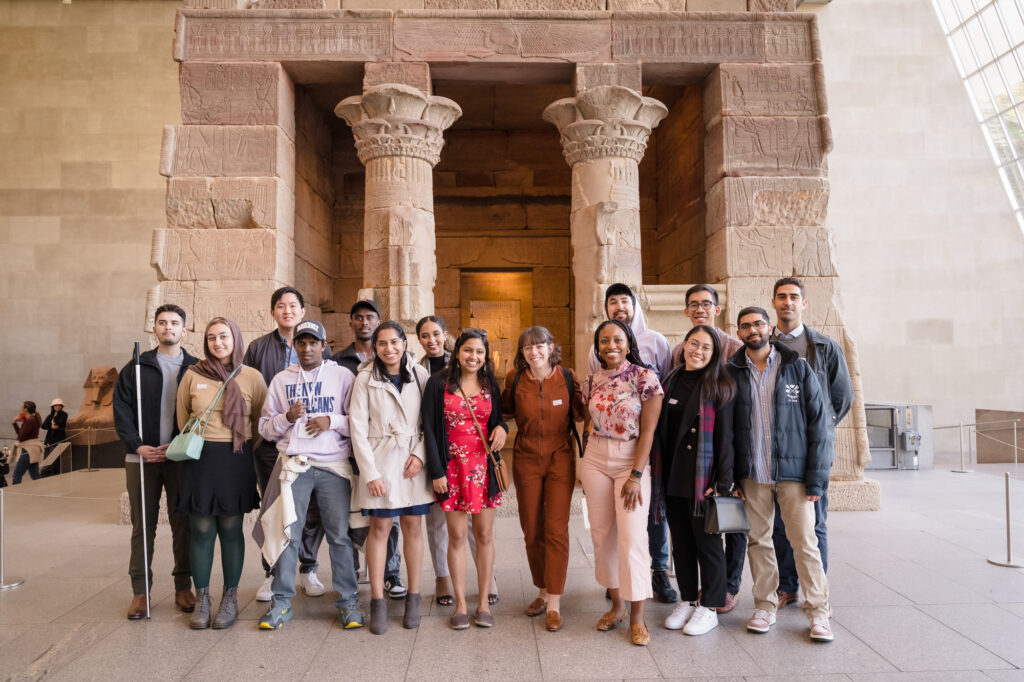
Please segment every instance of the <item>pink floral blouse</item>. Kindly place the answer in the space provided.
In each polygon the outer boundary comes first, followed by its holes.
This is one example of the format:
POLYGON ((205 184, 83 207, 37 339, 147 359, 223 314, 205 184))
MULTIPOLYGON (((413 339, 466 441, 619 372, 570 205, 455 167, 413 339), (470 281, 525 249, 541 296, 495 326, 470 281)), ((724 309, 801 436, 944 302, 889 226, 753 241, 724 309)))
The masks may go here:
POLYGON ((583 401, 589 407, 593 435, 624 441, 634 440, 640 436, 640 419, 642 403, 657 395, 664 395, 655 371, 625 361, 617 370, 601 370, 591 375, 583 385, 583 401))

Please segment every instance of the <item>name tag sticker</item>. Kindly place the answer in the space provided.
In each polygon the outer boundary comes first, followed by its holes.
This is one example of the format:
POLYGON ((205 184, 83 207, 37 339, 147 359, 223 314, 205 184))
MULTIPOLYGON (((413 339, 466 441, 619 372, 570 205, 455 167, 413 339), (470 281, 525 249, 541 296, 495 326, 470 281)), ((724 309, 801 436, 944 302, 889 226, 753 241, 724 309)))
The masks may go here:
POLYGON ((203 383, 199 383, 201 384, 197 384, 196 388, 200 390, 205 389, 207 388, 207 384, 203 383))
POLYGON ((563 404, 563 401, 560 399, 556 399, 558 400, 553 400, 552 405, 555 406, 559 406, 563 404))
POLYGON ((668 402, 669 402, 670 405, 674 405, 678 403, 678 400, 674 398, 670 398, 668 402))

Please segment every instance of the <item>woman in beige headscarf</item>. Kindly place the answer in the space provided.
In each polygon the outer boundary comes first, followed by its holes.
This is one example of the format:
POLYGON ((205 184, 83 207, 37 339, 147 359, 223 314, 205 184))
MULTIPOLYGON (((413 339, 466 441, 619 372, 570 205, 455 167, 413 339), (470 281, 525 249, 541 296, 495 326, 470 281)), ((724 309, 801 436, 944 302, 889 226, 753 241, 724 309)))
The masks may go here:
POLYGON ((179 385, 177 397, 178 428, 182 430, 190 418, 199 417, 215 400, 222 386, 225 391, 212 409, 204 435, 204 443, 200 459, 183 462, 179 511, 189 515, 191 532, 190 563, 198 601, 190 621, 192 629, 210 628, 210 605, 209 586, 216 538, 220 538, 222 565, 225 588, 220 607, 212 626, 216 629, 228 628, 237 618, 236 592, 244 560, 244 538, 242 527, 244 514, 259 506, 251 438, 255 432, 268 388, 258 370, 242 365, 244 344, 237 324, 219 316, 209 322, 204 333, 204 360, 189 367, 179 385))

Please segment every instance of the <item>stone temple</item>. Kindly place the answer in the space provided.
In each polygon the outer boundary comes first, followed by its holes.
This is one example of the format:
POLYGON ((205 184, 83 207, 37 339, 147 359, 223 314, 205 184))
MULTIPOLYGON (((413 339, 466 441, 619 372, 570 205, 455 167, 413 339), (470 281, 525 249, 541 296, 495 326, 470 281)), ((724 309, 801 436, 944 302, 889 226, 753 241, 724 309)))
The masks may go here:
POLYGON ((635 287, 652 325, 675 343, 686 329, 683 293, 691 283, 711 282, 721 292, 723 328, 734 331, 736 312, 745 305, 767 305, 775 278, 799 275, 809 287, 809 323, 842 343, 857 391, 854 408, 838 430, 831 502, 833 509, 877 509, 880 491, 862 475, 869 456, 857 348, 837 309, 839 281, 827 214, 830 189, 827 158, 833 146, 816 15, 796 11, 796 0, 636 0, 432 0, 397 3, 398 9, 327 8, 326 0, 188 0, 176 16, 173 57, 180 65, 181 121, 165 127, 159 170, 167 178, 166 225, 153 231, 152 260, 160 282, 149 291, 146 320, 160 302, 173 301, 192 311, 194 325, 225 312, 238 319, 248 339, 272 327, 267 308, 270 291, 285 283, 297 285, 338 342, 345 337, 348 306, 357 298, 372 298, 387 317, 411 328, 419 317, 436 311, 454 328, 472 324, 492 331, 499 370, 511 361, 519 330, 541 323, 565 344, 568 363, 581 368, 595 326, 603 317, 603 290, 615 281, 635 287))

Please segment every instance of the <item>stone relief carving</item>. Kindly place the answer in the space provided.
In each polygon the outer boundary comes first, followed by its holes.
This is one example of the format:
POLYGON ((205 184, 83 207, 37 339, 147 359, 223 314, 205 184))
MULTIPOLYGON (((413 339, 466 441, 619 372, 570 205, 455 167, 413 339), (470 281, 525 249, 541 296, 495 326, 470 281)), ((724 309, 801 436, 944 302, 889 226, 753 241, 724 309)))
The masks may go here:
POLYGON ((811 276, 824 276, 829 277, 838 275, 834 256, 835 250, 832 232, 825 228, 798 228, 793 229, 793 274, 800 277, 811 276))
POLYGON ((712 109, 719 106, 721 115, 774 116, 814 116, 825 113, 820 107, 821 103, 818 92, 820 65, 803 64, 783 65, 751 65, 729 64, 722 65, 710 81, 714 84, 705 103, 706 115, 718 113, 712 109))
POLYGON ((755 12, 792 12, 796 10, 797 0, 748 0, 748 11, 755 12))
MULTIPOLYGON (((293 95, 288 78, 278 63, 258 64, 236 64, 187 62, 181 65, 180 84, 183 124, 273 125, 283 120, 293 119, 293 95)), ((294 135, 293 122, 285 127, 294 135)))
POLYGON ((695 61, 699 62, 740 61, 760 61, 765 53, 765 28, 763 22, 747 21, 678 21, 669 22, 652 18, 643 20, 631 19, 616 19, 613 23, 613 36, 612 51, 614 59, 656 61, 695 61))
POLYGON ((154 231, 151 262, 163 279, 174 280, 217 280, 274 278, 275 274, 277 245, 275 232, 270 230, 192 230, 163 229, 154 231))
POLYGON ((721 134, 722 155, 721 168, 716 168, 710 162, 706 169, 708 174, 723 172, 728 175, 744 173, 773 175, 800 174, 814 175, 821 174, 825 151, 822 141, 820 123, 816 117, 737 117, 722 117, 719 131, 715 125, 710 133, 709 143, 713 144, 721 134))
POLYGON ((293 183, 294 147, 278 126, 204 126, 183 125, 165 127, 161 166, 161 173, 167 176, 279 176, 293 183))

